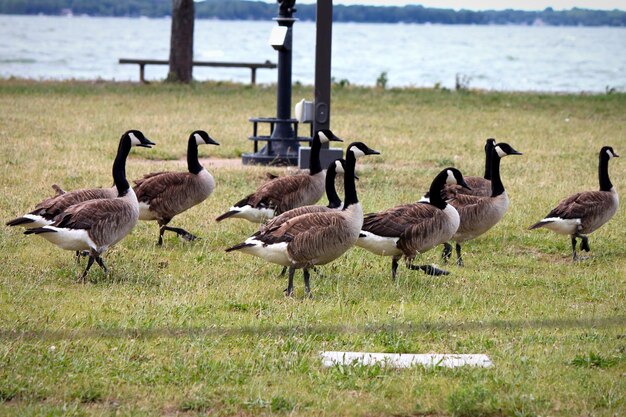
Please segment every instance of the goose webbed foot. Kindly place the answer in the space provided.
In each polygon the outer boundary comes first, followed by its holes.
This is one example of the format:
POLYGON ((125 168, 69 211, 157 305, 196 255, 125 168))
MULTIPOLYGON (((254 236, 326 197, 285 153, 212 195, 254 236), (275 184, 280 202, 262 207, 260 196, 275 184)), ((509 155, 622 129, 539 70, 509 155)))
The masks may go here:
POLYGON ((192 241, 200 239, 200 238, 190 233, 184 229, 180 228, 171 227, 164 225, 160 227, 159 237, 157 245, 161 246, 163 243, 163 235, 165 231, 170 231, 176 233, 178 237, 179 237, 187 241, 192 241))
POLYGON ((183 233, 178 235, 183 239, 187 241, 193 241, 201 239, 201 238, 194 235, 188 232, 183 233))
POLYGON ((439 268, 434 265, 419 265, 407 264, 407 268, 411 270, 419 270, 423 271, 426 275, 435 276, 449 275, 449 272, 445 270, 439 268))
POLYGON ((446 243, 443 244, 444 247, 442 251, 442 259, 444 263, 448 263, 449 259, 450 260, 452 252, 452 245, 446 242, 446 243))

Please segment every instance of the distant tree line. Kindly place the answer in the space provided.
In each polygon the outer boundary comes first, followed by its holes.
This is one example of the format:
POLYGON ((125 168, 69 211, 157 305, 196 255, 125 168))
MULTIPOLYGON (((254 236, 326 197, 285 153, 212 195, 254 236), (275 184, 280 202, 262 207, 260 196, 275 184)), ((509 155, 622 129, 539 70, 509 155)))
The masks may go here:
MULTIPOLYGON (((401 7, 359 6, 334 5, 334 20, 338 22, 409 23, 470 24, 514 24, 523 25, 542 24, 558 26, 626 26, 626 12, 619 10, 593 10, 574 8, 570 10, 556 11, 549 7, 542 11, 496 10, 478 11, 429 8, 418 5, 410 5, 401 7)), ((162 17, 171 15, 172 0, 45 0, 0 0, 0 14, 34 14, 57 15, 72 13, 76 15, 134 17, 144 16, 151 17, 162 17)), ((196 18, 212 18, 224 20, 269 20, 277 15, 278 4, 243 0, 205 0, 195 4, 196 18)), ((297 10, 296 16, 301 20, 315 20, 315 4, 296 4, 297 10)))

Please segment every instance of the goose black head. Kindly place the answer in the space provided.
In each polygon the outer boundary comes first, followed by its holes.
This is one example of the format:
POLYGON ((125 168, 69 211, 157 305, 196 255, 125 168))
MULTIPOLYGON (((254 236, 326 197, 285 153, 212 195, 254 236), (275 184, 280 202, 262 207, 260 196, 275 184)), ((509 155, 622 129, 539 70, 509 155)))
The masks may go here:
POLYGON ((334 141, 343 142, 343 140, 335 135, 331 130, 327 129, 322 129, 317 131, 315 135, 314 140, 317 139, 322 143, 327 143, 330 141, 334 141))
POLYGON ((606 154, 607 155, 609 159, 615 157, 619 157, 619 155, 615 152, 611 146, 603 146, 600 152, 601 156, 602 154, 606 154))
POLYGON ((215 145, 219 146, 220 144, 213 139, 209 135, 206 131, 202 130, 195 130, 190 136, 194 138, 196 142, 196 145, 205 145, 203 144, 211 145, 215 145))
POLYGON ((447 173, 446 184, 457 184, 469 190, 472 190, 465 181, 463 176, 461 172, 457 169, 452 167, 448 167, 443 170, 447 173))
POLYGON ((127 137, 130 142, 130 146, 134 146, 150 148, 155 144, 147 138, 144 135, 141 131, 137 130, 129 130, 124 133, 123 137, 127 137))
POLYGON ((496 143, 496 139, 494 138, 488 138, 486 141, 485 146, 484 148, 486 152, 489 152, 495 147, 496 143))
POLYGON ((352 142, 348 147, 347 152, 351 152, 354 156, 357 159, 363 156, 368 155, 379 155, 381 152, 374 150, 370 148, 362 142, 352 142))
POLYGON ((502 142, 495 145, 494 150, 495 154, 496 154, 501 158, 508 155, 523 155, 523 153, 517 151, 512 147, 508 144, 502 142))

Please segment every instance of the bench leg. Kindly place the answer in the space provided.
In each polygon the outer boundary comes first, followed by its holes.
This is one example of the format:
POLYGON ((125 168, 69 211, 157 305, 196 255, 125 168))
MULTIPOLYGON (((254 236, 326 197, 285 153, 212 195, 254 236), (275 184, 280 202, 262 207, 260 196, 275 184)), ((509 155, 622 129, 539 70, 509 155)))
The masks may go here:
POLYGON ((252 67, 251 70, 251 84, 253 87, 256 83, 256 68, 252 67))
POLYGON ((139 76, 140 80, 141 83, 145 83, 145 64, 139 64, 140 68, 140 72, 139 76))

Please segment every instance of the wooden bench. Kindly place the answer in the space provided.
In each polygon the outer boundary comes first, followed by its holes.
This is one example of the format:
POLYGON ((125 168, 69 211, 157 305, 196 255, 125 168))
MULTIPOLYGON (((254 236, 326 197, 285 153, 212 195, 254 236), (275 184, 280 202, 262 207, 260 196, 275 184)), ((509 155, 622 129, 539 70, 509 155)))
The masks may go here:
MULTIPOLYGON (((264 68, 273 69, 278 66, 268 60, 264 63, 253 63, 231 62, 217 62, 193 61, 193 66, 218 67, 243 68, 249 68, 251 71, 251 84, 256 85, 256 70, 259 68, 264 68)), ((146 83, 145 76, 145 65, 169 65, 169 60, 139 59, 119 58, 119 64, 134 64, 139 65, 139 74, 140 82, 146 83)))

